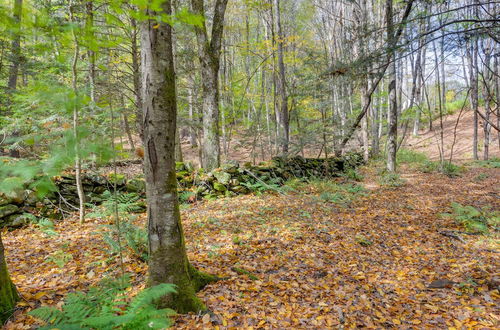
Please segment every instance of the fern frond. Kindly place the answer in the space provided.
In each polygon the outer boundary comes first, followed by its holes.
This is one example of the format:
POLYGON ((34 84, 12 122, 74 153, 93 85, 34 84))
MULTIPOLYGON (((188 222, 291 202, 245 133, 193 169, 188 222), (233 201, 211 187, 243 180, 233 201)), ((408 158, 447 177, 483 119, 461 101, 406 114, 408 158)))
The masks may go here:
POLYGON ((173 294, 177 293, 176 286, 172 284, 163 283, 146 289, 140 293, 131 301, 129 309, 128 308, 127 313, 133 313, 142 308, 153 303, 160 298, 168 294, 173 294))

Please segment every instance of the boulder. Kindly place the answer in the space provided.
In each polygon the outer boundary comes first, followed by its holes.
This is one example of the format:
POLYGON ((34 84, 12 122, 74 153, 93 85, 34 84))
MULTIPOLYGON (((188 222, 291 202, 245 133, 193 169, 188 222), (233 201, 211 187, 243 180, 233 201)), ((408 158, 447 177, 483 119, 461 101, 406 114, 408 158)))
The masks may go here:
POLYGON ((214 171, 213 174, 217 181, 222 184, 225 185, 229 184, 229 182, 231 178, 231 174, 227 173, 229 172, 219 171, 214 171))
POLYGON ((27 225, 36 219, 36 217, 29 213, 23 213, 21 214, 13 214, 5 218, 5 225, 10 228, 19 228, 23 227, 27 225))
POLYGON ((3 218, 10 215, 18 212, 19 211, 19 207, 15 205, 11 204, 9 204, 0 207, 0 218, 3 218))

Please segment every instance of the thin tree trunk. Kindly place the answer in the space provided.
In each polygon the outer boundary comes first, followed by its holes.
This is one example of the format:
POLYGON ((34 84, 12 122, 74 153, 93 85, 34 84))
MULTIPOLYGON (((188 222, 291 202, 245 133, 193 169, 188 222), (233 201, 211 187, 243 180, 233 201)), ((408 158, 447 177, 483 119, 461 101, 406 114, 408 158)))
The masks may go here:
POLYGON ((491 70, 492 70, 490 66, 491 62, 491 51, 490 44, 486 41, 486 45, 484 51, 484 68, 483 72, 484 86, 483 92, 484 104, 485 118, 483 126, 484 140, 483 160, 489 160, 489 147, 491 126, 489 124, 491 109, 491 101, 492 99, 491 94, 493 90, 491 84, 491 70))
POLYGON ((273 0, 274 17, 278 59, 278 67, 279 73, 277 77, 277 93, 279 96, 277 111, 277 123, 278 141, 282 154, 287 154, 289 147, 289 124, 288 101, 286 89, 286 77, 284 61, 284 48, 283 50, 284 37, 281 24, 280 0, 273 0))
MULTIPOLYGON (((73 128, 75 156, 75 173, 76 185, 79 202, 79 220, 81 224, 85 221, 85 196, 82 183, 81 172, 80 140, 79 127, 79 95, 77 85, 78 74, 77 69, 79 54, 79 43, 73 26, 72 30, 72 34, 74 45, 74 51, 71 69, 72 75, 72 86, 74 95, 73 118, 73 128)), ((69 6, 70 21, 74 24, 74 2, 71 0, 69 6)))
POLYGON ((195 126, 194 127, 196 119, 195 121, 194 110, 193 88, 194 81, 188 88, 188 107, 190 124, 189 131, 189 138, 191 146, 192 147, 197 147, 197 133, 196 135, 197 130, 195 126))
POLYGON ((14 4, 13 13, 14 24, 17 29, 13 34, 12 42, 11 47, 11 54, 12 62, 9 70, 8 83, 7 87, 9 92, 12 92, 16 90, 19 71, 21 60, 21 36, 20 31, 22 12, 23 0, 15 0, 14 4))
MULTIPOLYGON (((9 71, 7 89, 8 96, 7 101, 7 114, 9 115, 11 112, 11 101, 10 95, 16 91, 19 72, 19 68, 22 60, 21 49, 21 35, 20 31, 21 27, 22 10, 23 4, 23 0, 15 0, 14 5, 13 11, 13 15, 14 27, 18 29, 13 33, 11 47, 11 65, 9 71)), ((9 155, 15 158, 19 158, 20 156, 19 150, 16 148, 11 148, 9 155)), ((15 138, 19 136, 19 131, 15 130, 12 133, 12 137, 15 138)))
POLYGON ((387 40, 388 38, 387 46, 391 55, 388 70, 389 85, 388 94, 389 99, 388 120, 387 162, 387 170, 393 173, 396 169, 397 137, 397 106, 396 83, 396 76, 395 47, 396 45, 395 40, 393 20, 393 0, 386 0, 387 40))
POLYGON ((142 144, 143 141, 143 124, 142 109, 141 88, 140 65, 140 56, 138 47, 137 36, 139 32, 135 18, 131 17, 130 20, 132 28, 131 35, 132 35, 131 44, 132 70, 136 112, 136 125, 140 138, 142 144))
MULTIPOLYGON (((96 56, 95 51, 90 48, 87 50, 88 60, 88 69, 89 91, 89 95, 91 100, 94 105, 96 101, 95 94, 95 85, 96 73, 95 68, 96 56)), ((86 1, 86 7, 87 13, 86 24, 87 36, 88 40, 93 40, 94 36, 93 29, 94 20, 93 5, 93 1, 86 1)))

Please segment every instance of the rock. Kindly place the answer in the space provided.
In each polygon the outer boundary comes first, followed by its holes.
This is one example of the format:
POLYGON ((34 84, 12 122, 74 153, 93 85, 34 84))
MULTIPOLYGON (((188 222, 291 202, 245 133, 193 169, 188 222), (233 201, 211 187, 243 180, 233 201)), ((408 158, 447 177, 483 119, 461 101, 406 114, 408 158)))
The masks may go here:
POLYGON ((25 190, 24 193, 24 204, 27 205, 36 205, 39 201, 40 203, 41 199, 37 193, 35 191, 31 190, 25 190))
POLYGON ((15 213, 18 212, 19 208, 18 206, 12 204, 8 204, 0 207, 0 218, 3 218, 10 215, 15 213))
POLYGON ((14 214, 7 217, 5 222, 7 227, 12 228, 19 228, 23 227, 27 225, 33 221, 36 220, 36 217, 29 213, 24 213, 22 214, 14 214))
POLYGON ((12 199, 11 199, 6 196, 3 195, 3 193, 1 197, 0 195, 0 206, 4 206, 5 205, 10 204, 12 203, 12 199))
POLYGON ((132 192, 141 193, 145 192, 145 188, 146 184, 145 185, 145 180, 141 178, 135 178, 130 180, 129 180, 125 186, 125 190, 128 192, 132 192))
POLYGON ((226 186, 218 182, 214 182, 213 186, 216 191, 223 192, 227 190, 226 186))
POLYGON ((113 174, 112 173, 109 177, 110 184, 111 183, 115 183, 120 186, 122 186, 126 184, 126 179, 124 175, 122 174, 117 174, 116 176, 113 174))
POLYGON ((431 282, 428 286, 428 288, 440 289, 441 288, 451 288, 456 282, 451 281, 447 279, 439 279, 431 282))
POLYGON ((222 184, 225 185, 229 184, 230 178, 231 180, 231 176, 229 173, 221 171, 214 171, 213 174, 217 181, 222 184))

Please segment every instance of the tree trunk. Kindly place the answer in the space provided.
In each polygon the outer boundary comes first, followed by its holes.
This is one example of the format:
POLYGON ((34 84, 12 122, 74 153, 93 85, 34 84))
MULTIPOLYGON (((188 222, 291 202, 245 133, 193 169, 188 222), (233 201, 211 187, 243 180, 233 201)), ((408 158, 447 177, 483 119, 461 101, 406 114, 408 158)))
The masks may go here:
MULTIPOLYGON (((144 125, 144 143, 145 147, 144 166, 146 186, 149 246, 149 285, 156 285, 162 283, 174 283, 177 287, 177 294, 164 296, 159 304, 163 307, 170 307, 181 313, 192 311, 196 312, 207 309, 194 293, 204 284, 199 280, 205 278, 189 264, 186 253, 184 236, 180 218, 175 170, 175 159, 174 154, 177 116, 175 78, 172 43, 172 28, 167 23, 150 20, 142 22, 141 31, 141 39, 142 51, 141 55, 142 87, 142 98, 144 125)), ((161 6, 164 14, 171 14, 171 1, 164 1, 161 6)), ((155 17, 156 12, 147 12, 149 16, 155 17)))
POLYGON ((489 160, 489 149, 490 135, 491 127, 489 123, 491 110, 491 103, 493 90, 491 82, 492 81, 492 77, 491 73, 494 68, 491 68, 491 51, 492 53, 491 44, 487 41, 485 41, 486 45, 484 48, 484 68, 483 72, 484 86, 483 92, 484 104, 485 118, 483 126, 484 140, 483 160, 489 160))
MULTIPOLYGON (((203 103, 203 130, 202 153, 202 166, 208 170, 212 170, 220 165, 219 117, 219 99, 218 74, 220 63, 220 57, 224 23, 224 16, 228 0, 217 0, 215 6, 212 26, 211 41, 209 39, 205 22, 203 22, 201 27, 195 27, 196 34, 197 38, 199 58, 201 66, 201 72, 203 103)), ((204 0, 191 0, 192 8, 194 13, 199 15, 205 17, 204 0)))
POLYGON ((1 230, 0 232, 0 325, 2 325, 8 317, 12 314, 14 306, 19 298, 18 294, 15 287, 11 281, 5 260, 4 249, 1 237, 1 230))
POLYGON ((397 116, 396 81, 395 45, 393 18, 393 0, 386 0, 387 39, 387 51, 390 52, 390 63, 388 69, 389 86, 388 91, 389 104, 388 115, 388 130, 387 153, 387 170, 393 173, 396 169, 397 136, 397 116))
MULTIPOLYGON (((75 175, 77 192, 79 200, 79 220, 81 224, 85 221, 85 196, 81 176, 80 140, 79 125, 79 104, 77 82, 78 75, 77 70, 77 66, 79 55, 79 43, 73 26, 72 34, 74 45, 74 52, 71 69, 72 71, 72 86, 74 95, 73 118, 73 128, 75 155, 75 175)), ((70 1, 69 8, 70 21, 74 24, 74 5, 73 1, 70 1)))
POLYGON ((286 75, 284 61, 284 51, 283 47, 284 37, 281 24, 280 0, 273 0, 274 14, 275 19, 274 21, 275 25, 277 49, 278 61, 278 68, 279 72, 277 82, 277 93, 279 96, 277 111, 277 117, 276 115, 278 130, 277 128, 278 140, 282 154, 287 154, 289 147, 289 121, 288 104, 286 88, 286 75))
MULTIPOLYGON (((22 13, 23 0, 15 0, 14 4, 13 13, 13 19, 15 26, 18 30, 13 33, 11 47, 11 56, 12 60, 11 65, 9 69, 7 92, 10 97, 10 94, 16 91, 19 72, 19 68, 22 60, 21 49, 21 32, 20 34, 22 13)), ((10 157, 19 158, 20 156, 19 150, 15 148, 12 148, 9 153, 10 157)), ((7 99, 7 113, 10 114, 11 100, 9 96, 7 99)), ((12 137, 16 138, 19 136, 19 132, 15 129, 12 133, 12 137)))
POLYGON ((131 17, 130 20, 132 28, 131 35, 132 35, 131 44, 132 69, 133 79, 133 83, 135 99, 136 115, 136 126, 140 137, 141 143, 143 140, 143 123, 142 112, 141 89, 140 64, 140 56, 138 47, 137 36, 139 32, 135 18, 131 17))
POLYGON ((197 147, 197 129, 195 125, 197 124, 197 119, 195 119, 194 112, 194 106, 193 91, 194 87, 193 86, 194 82, 190 84, 191 85, 187 88, 188 90, 188 100, 189 118, 190 122, 189 131, 189 138, 191 146, 192 147, 197 147))
POLYGON ((13 13, 13 18, 16 30, 13 34, 11 48, 11 54, 12 62, 9 70, 8 83, 8 91, 12 92, 16 90, 19 70, 21 59, 21 39, 20 28, 21 24, 22 10, 23 0, 15 0, 14 4, 13 13))
MULTIPOLYGON (((90 46, 87 51, 88 59, 88 73, 89 95, 91 100, 94 105, 96 101, 95 94, 95 82, 96 76, 95 69, 96 55, 94 50, 90 46)), ((93 26, 94 22, 93 7, 93 1, 87 1, 86 4, 87 17, 86 20, 86 28, 87 36, 88 40, 94 40, 93 26)))

